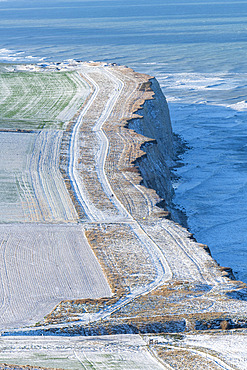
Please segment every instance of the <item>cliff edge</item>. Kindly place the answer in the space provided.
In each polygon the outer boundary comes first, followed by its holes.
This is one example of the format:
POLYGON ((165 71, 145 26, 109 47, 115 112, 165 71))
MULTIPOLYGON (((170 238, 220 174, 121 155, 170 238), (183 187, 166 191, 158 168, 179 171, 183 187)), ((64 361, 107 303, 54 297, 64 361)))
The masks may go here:
MULTIPOLYGON (((208 247, 195 241, 186 228, 181 226, 181 215, 172 205, 173 192, 170 169, 175 165, 176 153, 167 103, 156 79, 123 66, 94 63, 76 62, 71 65, 77 72, 77 78, 90 89, 90 93, 81 108, 65 127, 61 136, 60 161, 55 163, 62 176, 77 215, 75 224, 86 245, 97 258, 111 291, 95 299, 89 294, 85 297, 75 295, 73 299, 64 299, 33 328, 20 330, 21 333, 44 333, 93 335, 97 334, 126 333, 177 332, 221 328, 221 322, 230 327, 247 327, 246 304, 247 297, 245 284, 230 279, 229 270, 220 267, 210 255, 208 247)), ((81 270, 85 272, 82 283, 93 291, 96 285, 91 283, 96 270, 91 270, 80 258, 81 270)))

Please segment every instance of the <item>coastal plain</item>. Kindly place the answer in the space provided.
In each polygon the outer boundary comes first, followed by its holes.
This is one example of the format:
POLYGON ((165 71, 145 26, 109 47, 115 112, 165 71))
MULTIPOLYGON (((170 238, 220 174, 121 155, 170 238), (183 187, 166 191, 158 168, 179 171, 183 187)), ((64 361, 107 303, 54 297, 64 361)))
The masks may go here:
MULTIPOLYGON (((208 247, 195 241, 192 234, 183 226, 184 216, 173 205, 172 169, 176 166, 176 157, 181 144, 173 135, 167 103, 156 79, 136 72, 127 67, 103 63, 71 61, 67 62, 31 65, 5 66, 0 74, 0 140, 2 149, 0 170, 1 288, 0 327, 2 336, 0 344, 7 345, 13 336, 12 346, 18 350, 27 335, 32 335, 35 342, 40 340, 37 336, 55 335, 60 346, 60 335, 83 336, 83 346, 89 346, 86 337, 97 336, 95 351, 70 349, 67 356, 73 355, 77 365, 67 365, 65 360, 56 363, 48 360, 34 359, 33 354, 40 351, 51 339, 43 338, 39 348, 30 348, 29 365, 66 368, 166 368, 180 368, 182 357, 177 353, 187 352, 184 369, 195 367, 202 370, 208 362, 212 369, 244 368, 245 357, 239 361, 232 355, 224 356, 224 350, 219 345, 219 331, 233 332, 232 337, 246 341, 247 313, 247 296, 245 283, 234 280, 230 269, 219 266, 211 256, 208 247), (219 351, 205 356, 203 350, 195 350, 191 335, 196 337, 199 330, 201 343, 209 330, 212 340, 219 351), (106 349, 98 348, 98 342, 114 347, 118 341, 121 356, 112 355, 112 367, 106 349), (169 341, 163 340, 165 333, 171 334, 169 341), (132 357, 123 351, 132 350, 132 357)), ((0 360, 9 364, 25 365, 18 356, 6 354, 0 360)), ((206 340, 200 347, 208 345, 206 340)))

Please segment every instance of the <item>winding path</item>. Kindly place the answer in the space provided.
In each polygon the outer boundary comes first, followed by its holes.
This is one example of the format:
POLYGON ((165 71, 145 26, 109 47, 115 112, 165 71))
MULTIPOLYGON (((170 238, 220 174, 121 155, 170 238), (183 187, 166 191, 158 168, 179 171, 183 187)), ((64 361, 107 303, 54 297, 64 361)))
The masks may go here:
MULTIPOLYGON (((149 292, 164 284, 164 283, 172 278, 172 272, 162 252, 159 247, 142 228, 139 224, 125 208, 116 196, 107 178, 104 168, 109 146, 108 139, 103 130, 103 126, 109 117, 113 109, 119 98, 124 87, 124 82, 112 74, 110 71, 103 67, 98 67, 110 80, 114 82, 115 88, 106 103, 103 111, 97 120, 92 130, 95 133, 100 144, 100 149, 95 159, 95 165, 99 180, 105 193, 119 212, 120 217, 114 217, 110 218, 101 214, 95 212, 94 205, 88 199, 86 194, 83 189, 83 179, 81 179, 77 170, 78 156, 79 151, 78 146, 78 139, 80 130, 80 126, 88 111, 94 102, 98 94, 100 89, 98 85, 87 73, 83 73, 86 78, 94 87, 94 91, 90 99, 79 116, 72 132, 69 156, 70 154, 69 167, 69 174, 77 199, 80 203, 86 215, 91 222, 103 223, 107 222, 114 223, 119 223, 123 222, 127 223, 152 257, 155 262, 156 272, 156 277, 153 282, 144 286, 137 288, 125 297, 120 299, 115 305, 106 308, 104 311, 94 315, 90 315, 90 321, 96 321, 102 319, 110 315, 136 298, 149 292)), ((85 315, 84 319, 87 323, 89 320, 88 315, 85 315)))
POLYGON ((206 359, 207 360, 211 360, 215 366, 216 366, 220 369, 227 370, 233 370, 236 368, 229 365, 218 357, 216 355, 210 354, 207 352, 205 352, 202 350, 193 349, 185 346, 184 347, 180 346, 167 345, 164 347, 171 349, 177 350, 190 352, 190 353, 198 355, 206 359))
POLYGON ((77 169, 78 157, 79 150, 78 147, 78 137, 80 129, 81 124, 84 117, 93 103, 99 92, 99 87, 95 84, 95 89, 92 95, 84 108, 80 114, 72 131, 69 150, 69 160, 68 169, 69 175, 73 189, 78 200, 85 213, 91 221, 94 219, 94 216, 87 201, 86 197, 83 191, 82 187, 79 186, 80 180, 79 174, 77 169))

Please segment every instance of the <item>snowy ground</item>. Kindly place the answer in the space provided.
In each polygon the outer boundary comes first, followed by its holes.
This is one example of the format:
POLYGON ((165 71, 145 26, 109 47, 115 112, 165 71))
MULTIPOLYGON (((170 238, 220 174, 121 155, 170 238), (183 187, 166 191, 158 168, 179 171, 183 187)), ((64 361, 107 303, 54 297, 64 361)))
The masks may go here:
MULTIPOLYGON (((109 323, 116 322, 128 326, 132 319, 137 332, 151 332, 160 326, 164 330, 173 330, 173 323, 164 315, 177 315, 179 330, 193 330, 192 321, 185 319, 185 315, 198 315, 210 321, 214 315, 231 314, 243 316, 246 311, 246 301, 229 297, 228 291, 244 289, 242 284, 232 282, 205 250, 205 246, 196 243, 189 232, 167 218, 167 213, 155 205, 160 199, 156 191, 140 184, 142 178, 132 162, 143 155, 141 144, 147 142, 155 147, 150 162, 146 162, 146 172, 153 171, 162 172, 163 168, 155 154, 160 150, 156 138, 160 138, 161 130, 167 129, 163 144, 170 143, 172 139, 168 110, 160 108, 160 104, 166 104, 158 85, 150 90, 150 78, 123 67, 116 67, 98 63, 76 64, 71 63, 71 68, 77 69, 78 75, 91 89, 91 94, 66 130, 45 130, 22 132, 2 132, 2 138, 6 134, 7 141, 3 141, 7 155, 2 157, 2 174, 10 176, 10 182, 20 184, 14 189, 18 195, 13 202, 22 206, 23 220, 20 211, 17 219, 8 219, 8 212, 3 222, 18 222, 0 225, 3 236, 1 254, 2 305, 1 309, 2 330, 17 328, 16 333, 30 333, 30 327, 20 331, 21 326, 41 321, 31 332, 39 334, 43 324, 47 331, 65 333, 77 326, 83 333, 83 325, 105 325, 104 329, 111 331, 109 323), (147 137, 126 127, 126 120, 134 117, 139 108, 149 99, 141 124, 149 126, 154 117, 160 116, 147 137), (60 145, 62 139, 64 144, 63 149, 64 178, 59 171, 60 145), (25 139, 24 148, 19 144, 20 136, 25 139), (12 134, 18 140, 11 147, 12 134), (115 296, 111 299, 104 297, 111 297, 110 286, 115 296)), ((85 367, 134 369, 157 368, 161 366, 152 356, 160 355, 164 363, 164 344, 156 348, 138 346, 139 352, 133 350, 133 357, 129 352, 131 347, 125 342, 116 355, 110 344, 110 358, 106 349, 92 350, 88 347, 79 350, 69 347, 69 358, 85 367)), ((165 348, 171 348, 166 368, 173 364, 177 356, 183 357, 188 352, 186 348, 177 348, 175 343, 168 343, 165 348)), ((188 365, 192 363, 195 352, 200 364, 205 364, 205 356, 192 349, 187 356, 188 365)), ((210 365, 212 369, 217 368, 217 362, 215 356, 210 354, 210 365)), ((8 206, 3 193, 1 200, 7 210, 8 206)), ((48 76, 54 66, 44 68, 48 76)), ((24 73, 33 73, 30 66, 24 73)), ((49 354, 53 353, 53 347, 48 346, 49 354)), ((34 345, 28 342, 29 350, 34 345)), ((7 193, 9 189, 5 186, 3 190, 7 193)))
POLYGON ((231 365, 236 366, 236 368, 244 370, 247 368, 247 337, 246 332, 229 332, 229 331, 225 333, 200 334, 190 335, 186 335, 182 342, 182 346, 183 345, 203 351, 209 354, 212 353, 212 354, 216 353, 218 357, 231 365))
POLYGON ((111 296, 111 291, 97 259, 94 254, 85 237, 83 229, 80 225, 71 225, 3 224, 0 228, 1 237, 0 262, 1 279, 0 288, 0 329, 17 327, 38 322, 63 299, 88 298, 98 298, 104 296, 111 296))
POLYGON ((162 335, 156 336, 150 335, 145 337, 146 341, 155 352, 159 352, 161 358, 169 364, 175 369, 190 369, 194 368, 202 370, 206 368, 215 369, 221 369, 234 370, 232 369, 246 370, 247 366, 247 354, 246 350, 247 346, 247 334, 246 330, 237 330, 235 331, 215 332, 186 334, 178 335, 162 335), (183 367, 181 367, 181 361, 183 361, 183 367))
POLYGON ((30 133, 16 132, 0 132, 0 142, 1 146, 0 161, 0 223, 9 222, 76 222, 78 217, 71 199, 65 185, 61 174, 59 170, 59 153, 62 135, 61 130, 44 130, 30 133))
POLYGON ((72 370, 85 369, 97 369, 102 370, 115 369, 128 370, 132 369, 147 370, 151 370, 166 369, 149 352, 145 342, 139 335, 117 335, 115 336, 106 336, 86 338, 80 337, 67 338, 39 337, 23 338, 17 337, 1 338, 0 343, 0 363, 6 363, 11 364, 39 366, 53 368, 59 368, 72 370))
POLYGON ((0 363, 37 366, 75 370, 80 369, 119 369, 124 370, 145 369, 178 369, 189 370, 193 369, 202 370, 206 369, 215 370, 221 369, 230 370, 245 370, 247 362, 246 350, 247 342, 246 332, 227 332, 221 333, 211 332, 207 334, 190 334, 176 335, 172 334, 158 335, 115 335, 92 337, 0 337, 0 363))

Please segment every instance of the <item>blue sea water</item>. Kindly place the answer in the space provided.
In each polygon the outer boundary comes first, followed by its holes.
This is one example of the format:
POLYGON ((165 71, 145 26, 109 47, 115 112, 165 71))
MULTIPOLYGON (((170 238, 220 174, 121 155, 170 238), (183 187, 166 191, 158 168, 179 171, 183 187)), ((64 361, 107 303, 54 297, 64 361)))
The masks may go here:
POLYGON ((247 282, 247 112, 247 1, 215 0, 92 0, 86 1, 46 0, 40 1, 32 0, 0 0, 0 61, 14 62, 23 61, 59 61, 69 58, 84 60, 96 60, 126 64, 141 72, 145 72, 155 76, 160 83, 168 101, 174 131, 183 137, 190 149, 185 152, 180 160, 185 164, 177 169, 178 181, 173 185, 176 189, 175 203, 185 210, 188 217, 188 224, 198 241, 208 244, 214 257, 220 264, 232 267, 238 278, 247 282))

